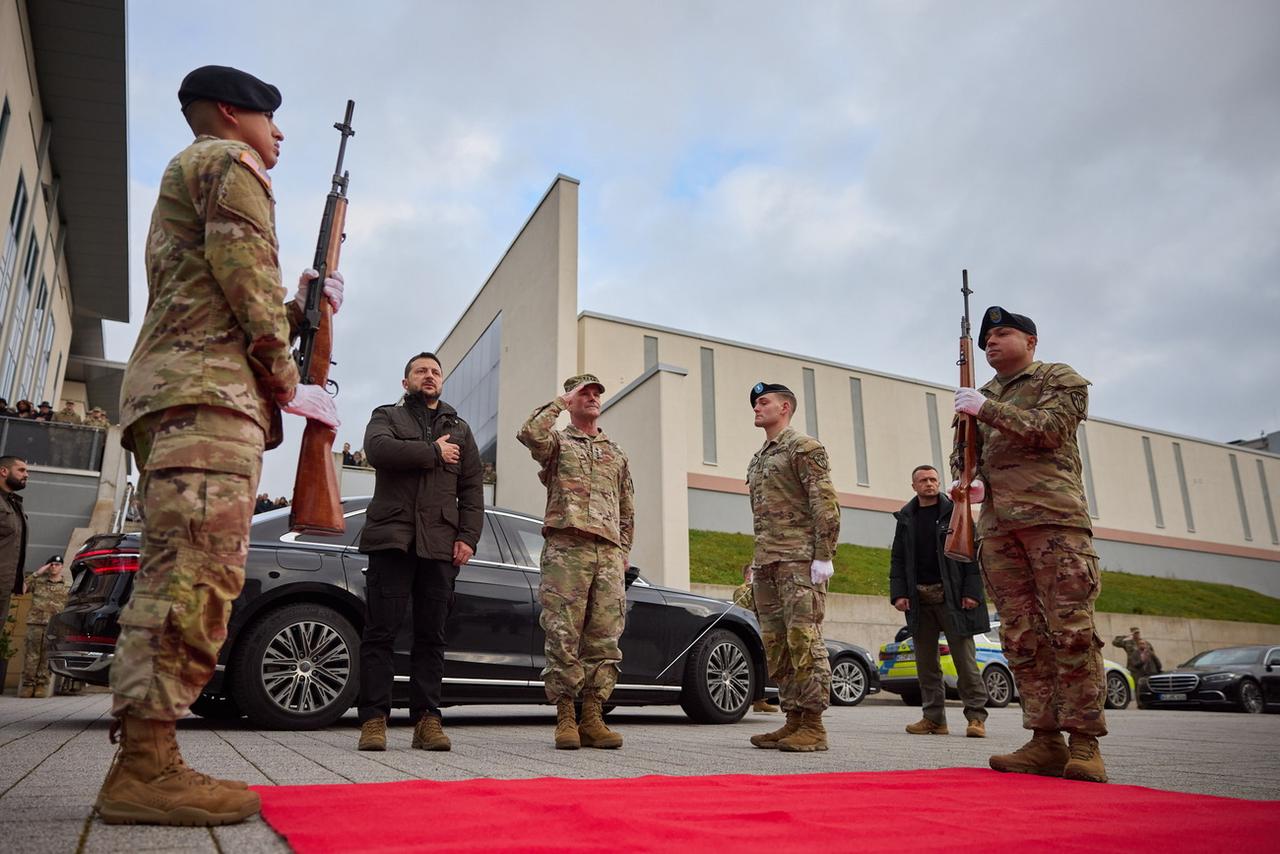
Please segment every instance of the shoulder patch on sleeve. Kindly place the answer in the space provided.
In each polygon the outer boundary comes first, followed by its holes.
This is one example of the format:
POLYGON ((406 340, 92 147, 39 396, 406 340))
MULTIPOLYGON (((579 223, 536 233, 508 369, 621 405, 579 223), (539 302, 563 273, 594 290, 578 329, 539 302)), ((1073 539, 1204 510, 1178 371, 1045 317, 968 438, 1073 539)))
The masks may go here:
POLYGON ((271 180, 259 163, 257 159, 251 151, 244 150, 239 154, 238 161, 252 172, 269 192, 271 189, 271 180))
POLYGON ((1055 363, 1050 366, 1047 379, 1051 385, 1061 388, 1087 388, 1091 383, 1080 375, 1068 365, 1060 363, 1055 363))

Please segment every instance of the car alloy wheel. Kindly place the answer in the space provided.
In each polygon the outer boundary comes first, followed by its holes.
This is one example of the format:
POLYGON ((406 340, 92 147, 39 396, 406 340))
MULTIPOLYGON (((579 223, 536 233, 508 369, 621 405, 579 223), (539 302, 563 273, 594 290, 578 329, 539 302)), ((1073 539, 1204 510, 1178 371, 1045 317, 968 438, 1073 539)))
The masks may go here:
POLYGON ((1003 667, 992 665, 983 672, 983 680, 988 696, 987 706, 995 708, 1002 708, 1007 706, 1013 698, 1013 684, 1011 675, 1003 667))
POLYGON ((722 712, 729 714, 738 709, 747 698, 750 690, 750 665, 739 645, 727 641, 718 644, 712 648, 708 657, 706 671, 706 681, 709 695, 717 708, 722 712))
POLYGON ((845 658, 837 661, 832 670, 832 679, 831 688, 834 701, 839 705, 851 706, 856 705, 864 699, 867 689, 867 676, 863 668, 851 659, 845 658))
POLYGON ((1107 674, 1106 685, 1106 707, 1112 709, 1122 709, 1128 706, 1131 696, 1127 681, 1122 674, 1113 671, 1107 674))
POLYGON ((281 708, 294 714, 310 714, 325 708, 338 698, 351 676, 351 652, 340 634, 332 627, 319 622, 299 621, 281 628, 268 644, 261 663, 261 679, 268 696, 281 708))
POLYGON ((1262 713, 1264 705, 1260 687, 1254 681, 1246 680, 1241 683, 1239 694, 1241 709, 1244 713, 1255 714, 1262 713))
POLYGON ((694 645, 688 655, 680 700, 681 707, 694 722, 709 724, 724 724, 739 721, 747 711, 754 693, 757 678, 748 647, 738 635, 727 629, 716 629, 709 632, 694 645))

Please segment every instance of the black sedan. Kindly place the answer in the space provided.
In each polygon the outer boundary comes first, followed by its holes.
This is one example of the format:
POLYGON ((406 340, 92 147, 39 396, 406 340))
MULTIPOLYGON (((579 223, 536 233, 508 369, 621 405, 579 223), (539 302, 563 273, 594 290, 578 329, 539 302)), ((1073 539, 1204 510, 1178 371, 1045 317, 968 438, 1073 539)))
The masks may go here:
MULTIPOLYGON (((254 516, 244 590, 236 600, 216 673, 192 711, 208 718, 246 717, 258 727, 308 730, 331 725, 356 699, 359 639, 364 617, 366 556, 356 550, 368 497, 344 500, 347 533, 338 538, 290 533, 287 508, 254 516)), ((650 584, 634 568, 628 574, 626 629, 622 638, 623 672, 609 703, 617 707, 678 703, 693 721, 728 724, 742 718, 752 701, 766 694, 763 646, 755 614, 720 601, 650 584)), ((540 520, 517 512, 487 507, 482 537, 474 556, 458 575, 454 608, 449 618, 443 705, 546 702, 539 673, 545 662, 536 591, 542 539, 540 520)), ((74 582, 65 610, 49 624, 49 661, 54 673, 105 685, 119 630, 117 618, 130 593, 138 561, 138 535, 118 534, 94 536, 73 559, 74 582)), ((833 701, 852 706, 879 688, 869 654, 861 648, 833 641, 827 644, 833 667, 833 701)), ((407 706, 411 613, 407 615, 396 645, 396 704, 407 706)))
POLYGON ((1138 695, 1138 708, 1233 709, 1247 713, 1280 712, 1280 646, 1255 645, 1219 649, 1202 652, 1173 670, 1152 675, 1139 680, 1138 695))

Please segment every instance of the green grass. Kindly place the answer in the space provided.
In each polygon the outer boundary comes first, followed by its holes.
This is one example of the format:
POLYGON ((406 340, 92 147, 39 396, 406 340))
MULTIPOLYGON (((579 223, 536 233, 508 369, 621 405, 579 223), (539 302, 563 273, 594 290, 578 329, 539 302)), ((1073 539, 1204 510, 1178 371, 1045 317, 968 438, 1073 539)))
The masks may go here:
MULTIPOLYGON (((1101 593, 1096 606, 1099 611, 1188 618, 1280 624, 1280 599, 1235 586, 1208 582, 1161 578, 1104 569, 1101 593)), ((693 583, 736 585, 740 583, 742 567, 751 561, 753 548, 751 535, 690 530, 690 576, 693 583)), ((889 549, 841 544, 835 556, 836 573, 829 586, 830 592, 882 596, 888 596, 889 549)))

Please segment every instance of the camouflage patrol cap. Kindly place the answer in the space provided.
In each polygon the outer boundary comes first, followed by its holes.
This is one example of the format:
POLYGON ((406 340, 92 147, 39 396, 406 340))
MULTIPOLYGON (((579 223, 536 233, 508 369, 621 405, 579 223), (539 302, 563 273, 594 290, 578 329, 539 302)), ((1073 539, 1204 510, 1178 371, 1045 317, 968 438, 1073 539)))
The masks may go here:
POLYGON ((1019 314, 1011 313, 999 306, 992 306, 984 313, 978 337, 978 348, 985 350, 987 338, 990 330, 999 327, 1009 327, 1017 329, 1031 335, 1037 335, 1036 325, 1030 318, 1019 314))
POLYGON ((605 387, 595 375, 586 373, 567 378, 563 385, 566 393, 581 384, 594 385, 598 387, 601 394, 605 394, 605 387))
POLYGON ((760 396, 770 393, 784 392, 793 396, 795 395, 785 384, 758 382, 750 391, 750 402, 753 407, 760 396))
POLYGON ((183 80, 177 93, 183 111, 196 100, 211 100, 259 112, 272 112, 279 108, 283 98, 278 88, 238 69, 226 66, 208 65, 192 70, 183 80))

